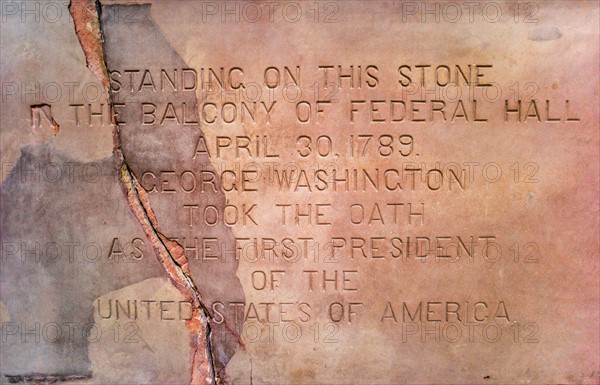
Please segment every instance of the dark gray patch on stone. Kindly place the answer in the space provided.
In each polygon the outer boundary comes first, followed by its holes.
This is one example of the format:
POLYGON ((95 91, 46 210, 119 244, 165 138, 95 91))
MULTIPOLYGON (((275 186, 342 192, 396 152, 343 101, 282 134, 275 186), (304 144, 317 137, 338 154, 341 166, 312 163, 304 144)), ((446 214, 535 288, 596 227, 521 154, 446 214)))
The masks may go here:
POLYGON ((140 227, 128 206, 118 181, 113 158, 108 158, 98 162, 81 163, 45 145, 24 148, 18 162, 0 188, 0 242, 2 249, 0 260, 0 299, 7 308, 10 319, 2 324, 6 335, 0 353, 2 375, 18 376, 33 373, 53 375, 57 374, 90 376, 91 372, 88 351, 89 340, 83 334, 83 327, 94 325, 93 300, 104 294, 153 277, 166 277, 140 227), (138 238, 145 240, 144 257, 138 261, 115 261, 108 258, 114 238, 119 238, 121 245, 138 238), (9 335, 8 330, 16 326, 20 329, 18 333, 9 335), (26 335, 24 330, 35 330, 26 335))

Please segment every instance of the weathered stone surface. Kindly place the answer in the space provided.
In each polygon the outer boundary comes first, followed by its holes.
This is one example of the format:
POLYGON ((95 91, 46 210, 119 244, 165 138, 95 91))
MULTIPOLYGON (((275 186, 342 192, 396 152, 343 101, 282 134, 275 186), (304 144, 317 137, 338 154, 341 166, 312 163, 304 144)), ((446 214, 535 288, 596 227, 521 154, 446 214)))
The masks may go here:
POLYGON ((283 3, 130 1, 73 1, 70 17, 51 23, 22 20, 21 3, 2 3, 2 109, 1 266, 0 316, 2 323, 1 375, 5 381, 77 381, 83 383, 194 383, 259 384, 542 383, 597 384, 600 378, 599 186, 599 9, 596 2, 287 2, 283 3), (98 341, 52 339, 50 324, 92 325, 108 336, 98 341), (75 98, 22 97, 23 83, 72 82, 75 98), (98 85, 101 96, 88 102, 84 93, 86 83, 98 85), (81 251, 89 242, 102 248, 99 260, 87 261, 92 249, 81 251), (56 164, 74 171, 54 181, 56 164), (31 329, 40 322, 40 343, 31 329))
MULTIPOLYGON (((89 163, 80 163, 45 145, 22 150, 21 158, 0 190, 3 208, 1 213, 3 254, 2 258, 2 301, 5 305, 11 324, 5 324, 2 354, 3 374, 18 374, 41 373, 68 375, 90 374, 89 341, 83 334, 84 327, 93 327, 94 308, 93 303, 97 297, 148 278, 164 275, 151 250, 144 244, 142 232, 130 213, 116 180, 112 159, 89 163), (65 174, 58 180, 48 179, 27 170, 37 170, 45 165, 68 166, 74 170, 72 175, 65 174), (108 259, 115 238, 119 240, 121 251, 127 242, 139 248, 139 260, 113 253, 113 259, 108 259), (94 182, 90 179, 97 173, 104 176, 94 182), (26 330, 33 330, 32 335, 21 335, 26 330), (11 332, 11 327, 19 328, 19 333, 11 332), (68 322, 74 325, 70 330, 68 322)), ((110 331, 105 329, 102 333, 106 339, 110 331)))
MULTIPOLYGON (((190 170, 196 170, 199 164, 209 165, 210 159, 205 155, 191 159, 195 142, 202 132, 197 124, 182 125, 173 119, 165 120, 163 125, 140 130, 139 112, 144 102, 159 106, 168 103, 179 106, 185 105, 187 109, 186 120, 193 120, 197 110, 196 96, 194 92, 155 92, 149 88, 131 95, 121 92, 113 92, 114 103, 125 103, 118 119, 131 123, 122 125, 120 133, 124 155, 128 165, 141 183, 160 183, 161 190, 165 185, 160 180, 162 171, 167 171, 169 175, 180 175, 190 170)), ((222 221, 216 225, 191 226, 187 224, 188 214, 182 204, 211 206, 221 214, 226 204, 224 195, 219 186, 202 191, 200 186, 179 199, 173 199, 174 195, 164 190, 162 194, 149 194, 149 202, 159 223, 160 229, 165 236, 176 239, 182 246, 196 248, 193 252, 187 253, 191 274, 209 308, 211 303, 219 301, 244 303, 244 294, 236 273, 238 262, 233 256, 211 263, 209 259, 199 260, 201 252, 199 238, 219 240, 211 243, 221 250, 235 250, 235 245, 231 228, 224 225, 222 221)), ((149 15, 150 5, 113 5, 103 7, 105 48, 108 71, 114 74, 141 68, 157 73, 164 68, 188 68, 186 64, 171 47, 149 15), (128 14, 135 15, 136 23, 126 23, 118 18, 128 14)), ((224 343, 214 344, 214 351, 219 367, 223 368, 238 348, 238 336, 230 331, 224 322, 214 325, 214 333, 222 335, 224 343)), ((208 172, 215 169, 211 167, 205 167, 208 172)))

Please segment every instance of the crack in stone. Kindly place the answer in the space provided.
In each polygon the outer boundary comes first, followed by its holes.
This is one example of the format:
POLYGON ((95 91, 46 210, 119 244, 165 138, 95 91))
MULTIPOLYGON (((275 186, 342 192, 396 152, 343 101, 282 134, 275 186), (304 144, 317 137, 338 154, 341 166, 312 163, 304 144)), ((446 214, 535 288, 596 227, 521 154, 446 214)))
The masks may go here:
POLYGON ((192 359, 191 384, 203 383, 217 385, 222 383, 216 371, 211 343, 210 315, 200 293, 191 276, 184 248, 176 242, 168 239, 158 229, 158 221, 150 205, 148 196, 127 164, 121 145, 120 129, 116 122, 104 53, 102 28, 100 20, 101 4, 99 0, 72 0, 69 9, 74 21, 76 33, 85 55, 87 66, 105 87, 108 95, 108 103, 113 131, 113 154, 119 173, 119 180, 130 208, 137 219, 158 257, 159 261, 178 290, 188 299, 193 300, 194 306, 191 319, 186 322, 187 328, 195 337, 192 359))

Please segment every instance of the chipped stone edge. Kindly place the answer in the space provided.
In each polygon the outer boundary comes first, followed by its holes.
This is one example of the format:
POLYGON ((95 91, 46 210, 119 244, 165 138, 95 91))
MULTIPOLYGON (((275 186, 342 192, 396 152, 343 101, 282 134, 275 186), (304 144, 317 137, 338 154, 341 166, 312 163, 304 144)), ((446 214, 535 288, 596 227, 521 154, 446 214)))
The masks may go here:
POLYGON ((199 291, 191 276, 187 259, 183 247, 176 242, 168 239, 158 229, 158 221, 150 205, 147 193, 141 186, 127 164, 121 145, 120 128, 116 122, 105 57, 101 20, 101 0, 71 0, 69 7, 74 23, 75 31, 84 52, 87 66, 104 86, 108 96, 107 103, 110 111, 113 140, 113 154, 119 174, 119 180, 129 206, 142 228, 153 248, 159 261, 178 290, 188 299, 193 301, 192 318, 186 322, 186 326, 195 339, 191 360, 191 384, 207 384, 218 385, 222 383, 216 371, 214 355, 211 345, 210 315, 199 291))

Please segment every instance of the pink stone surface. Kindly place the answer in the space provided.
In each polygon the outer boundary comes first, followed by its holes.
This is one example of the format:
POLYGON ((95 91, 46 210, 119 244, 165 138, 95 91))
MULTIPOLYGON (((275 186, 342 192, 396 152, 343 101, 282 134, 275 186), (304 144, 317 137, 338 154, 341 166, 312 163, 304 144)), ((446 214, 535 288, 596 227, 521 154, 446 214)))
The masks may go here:
POLYGON ((599 9, 597 1, 491 2, 352 1, 316 2, 111 1, 77 1, 70 5, 57 2, 0 2, 2 99, 0 117, 2 175, 1 198, 0 374, 3 382, 143 383, 302 384, 596 384, 600 383, 599 158, 599 9))

